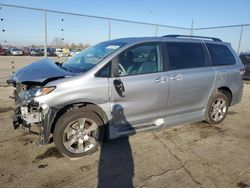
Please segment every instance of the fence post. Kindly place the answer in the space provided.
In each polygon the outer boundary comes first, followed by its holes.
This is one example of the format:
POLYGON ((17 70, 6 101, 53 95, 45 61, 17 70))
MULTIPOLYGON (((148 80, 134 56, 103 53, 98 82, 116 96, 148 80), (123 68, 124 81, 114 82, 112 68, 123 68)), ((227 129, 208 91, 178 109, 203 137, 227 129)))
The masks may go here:
POLYGON ((194 24, 194 23, 193 19, 192 19, 190 31, 190 35, 193 36, 194 24))
POLYGON ((47 57, 47 12, 48 11, 44 10, 44 20, 45 18, 44 23, 44 27, 45 25, 44 30, 45 34, 44 37, 45 35, 44 49, 44 57, 47 57))
POLYGON ((111 39, 111 20, 109 18, 108 23, 108 37, 110 41, 111 39))
POLYGON ((243 32, 243 28, 244 26, 242 24, 240 32, 240 36, 239 40, 237 53, 239 54, 241 45, 242 36, 243 32))
POLYGON ((155 25, 155 36, 158 36, 158 25, 155 25))

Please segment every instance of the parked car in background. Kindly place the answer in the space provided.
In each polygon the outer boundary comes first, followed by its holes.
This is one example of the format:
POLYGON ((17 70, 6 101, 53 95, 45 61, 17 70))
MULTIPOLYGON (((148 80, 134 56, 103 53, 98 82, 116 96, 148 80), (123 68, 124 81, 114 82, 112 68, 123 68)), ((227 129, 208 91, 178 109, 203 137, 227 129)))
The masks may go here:
POLYGON ((242 62, 245 67, 245 73, 243 78, 246 79, 250 79, 250 53, 241 53, 240 56, 240 58, 242 62))
POLYGON ((14 48, 10 48, 10 55, 17 56, 22 56, 23 55, 23 51, 20 49, 16 48, 12 47, 14 48))
MULTIPOLYGON (((204 120, 211 124, 221 123, 227 115, 229 107, 239 103, 242 97, 243 85, 242 77, 244 73, 244 68, 239 57, 232 48, 230 44, 216 38, 195 36, 170 35, 161 37, 142 37, 118 39, 106 41, 86 49, 61 64, 53 62, 49 59, 43 59, 35 63, 30 64, 16 72, 7 82, 17 88, 15 92, 16 106, 13 122, 14 128, 22 127, 27 130, 33 129, 33 125, 39 127, 39 144, 48 144, 52 139, 58 150, 63 154, 70 157, 80 157, 95 152, 105 137, 111 139, 134 134, 140 132, 170 127, 182 124, 197 122, 204 120)), ((57 54, 63 52, 57 50, 57 54)))
MULTIPOLYGON (((40 48, 38 49, 40 52, 40 56, 44 56, 44 48, 40 48)), ((48 51, 47 54, 48 56, 48 51)))
POLYGON ((70 56, 70 50, 67 48, 63 48, 63 56, 67 57, 70 56))
POLYGON ((0 48, 0 54, 1 56, 5 56, 8 55, 8 50, 4 48, 0 48))
POLYGON ((23 49, 22 47, 23 53, 24 56, 29 56, 30 54, 30 48, 24 47, 23 49))
POLYGON ((69 56, 73 56, 78 54, 82 51, 79 49, 70 49, 69 56))
POLYGON ((47 48, 47 56, 56 56, 56 52, 55 54, 56 50, 55 48, 47 48))
POLYGON ((40 49, 31 49, 30 51, 30 55, 33 56, 42 56, 42 51, 41 53, 40 49))
POLYGON ((60 47, 58 50, 57 48, 55 52, 56 56, 61 57, 65 56, 64 55, 63 51, 60 47))

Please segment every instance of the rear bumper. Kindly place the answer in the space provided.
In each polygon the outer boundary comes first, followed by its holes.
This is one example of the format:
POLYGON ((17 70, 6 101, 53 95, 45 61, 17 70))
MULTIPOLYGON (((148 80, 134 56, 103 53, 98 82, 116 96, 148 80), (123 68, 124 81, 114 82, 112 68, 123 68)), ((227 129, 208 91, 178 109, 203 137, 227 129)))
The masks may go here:
POLYGON ((233 94, 232 99, 231 106, 233 106, 241 102, 242 99, 244 84, 242 79, 241 82, 238 83, 235 90, 233 90, 232 96, 233 94))

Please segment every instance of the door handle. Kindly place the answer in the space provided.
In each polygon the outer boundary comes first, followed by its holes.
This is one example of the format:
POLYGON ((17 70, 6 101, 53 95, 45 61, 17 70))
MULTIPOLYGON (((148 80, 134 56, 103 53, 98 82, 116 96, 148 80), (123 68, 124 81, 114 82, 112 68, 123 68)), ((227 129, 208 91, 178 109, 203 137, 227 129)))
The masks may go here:
POLYGON ((160 83, 165 83, 167 79, 164 77, 159 77, 155 79, 155 82, 160 83))
POLYGON ((180 74, 178 74, 173 76, 169 79, 177 81, 182 80, 182 75, 180 74))

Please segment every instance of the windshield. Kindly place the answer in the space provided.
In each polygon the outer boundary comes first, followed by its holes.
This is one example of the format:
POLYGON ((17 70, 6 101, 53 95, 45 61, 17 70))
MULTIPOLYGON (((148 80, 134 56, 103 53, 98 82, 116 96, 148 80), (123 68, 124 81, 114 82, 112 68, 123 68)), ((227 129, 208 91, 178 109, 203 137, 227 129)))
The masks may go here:
POLYGON ((67 60, 62 64, 62 67, 72 72, 83 72, 87 71, 99 63, 104 58, 120 48, 125 45, 125 43, 117 42, 107 41, 88 48, 84 50, 78 54, 67 60))

